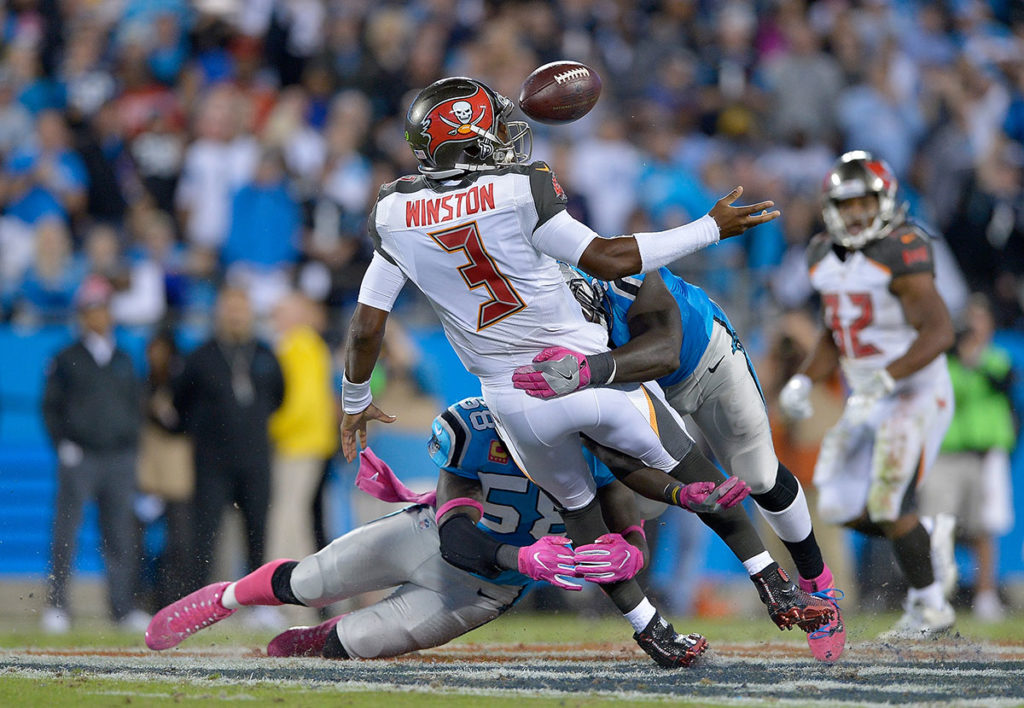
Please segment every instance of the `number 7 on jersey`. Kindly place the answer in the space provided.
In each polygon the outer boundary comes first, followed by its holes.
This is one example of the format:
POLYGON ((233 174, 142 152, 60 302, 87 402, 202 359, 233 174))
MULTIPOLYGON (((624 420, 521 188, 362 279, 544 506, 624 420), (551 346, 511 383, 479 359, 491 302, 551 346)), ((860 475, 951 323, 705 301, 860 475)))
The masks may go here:
POLYGON ((469 289, 474 290, 481 287, 486 287, 491 297, 479 307, 477 330, 482 330, 524 309, 526 305, 508 280, 499 270, 482 243, 476 222, 430 233, 430 237, 447 252, 452 253, 463 251, 468 261, 458 269, 469 289))

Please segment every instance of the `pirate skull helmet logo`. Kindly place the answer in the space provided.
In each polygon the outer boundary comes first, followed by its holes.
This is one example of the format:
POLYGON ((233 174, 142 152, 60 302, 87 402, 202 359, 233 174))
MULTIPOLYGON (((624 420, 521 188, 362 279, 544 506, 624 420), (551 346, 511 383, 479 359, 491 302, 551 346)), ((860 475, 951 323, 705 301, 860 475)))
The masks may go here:
POLYGON ((495 169, 499 165, 512 164, 528 160, 532 141, 528 125, 521 121, 508 121, 514 105, 509 99, 495 92, 481 82, 465 77, 453 77, 437 81, 421 91, 411 104, 406 117, 406 138, 420 164, 420 172, 439 179, 469 170, 495 169))

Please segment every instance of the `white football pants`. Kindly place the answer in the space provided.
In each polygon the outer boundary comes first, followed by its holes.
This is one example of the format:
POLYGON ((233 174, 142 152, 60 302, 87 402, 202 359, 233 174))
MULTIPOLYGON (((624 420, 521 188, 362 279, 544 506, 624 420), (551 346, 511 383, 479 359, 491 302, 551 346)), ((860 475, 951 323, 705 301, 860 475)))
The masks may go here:
POLYGON ((513 387, 510 380, 507 387, 483 387, 483 397, 496 421, 499 434, 516 462, 529 478, 567 510, 582 509, 595 498, 596 484, 582 453, 580 435, 585 435, 596 442, 638 459, 650 467, 668 472, 676 466, 693 444, 679 416, 669 408, 659 387, 653 383, 586 388, 563 397, 538 400, 513 387))

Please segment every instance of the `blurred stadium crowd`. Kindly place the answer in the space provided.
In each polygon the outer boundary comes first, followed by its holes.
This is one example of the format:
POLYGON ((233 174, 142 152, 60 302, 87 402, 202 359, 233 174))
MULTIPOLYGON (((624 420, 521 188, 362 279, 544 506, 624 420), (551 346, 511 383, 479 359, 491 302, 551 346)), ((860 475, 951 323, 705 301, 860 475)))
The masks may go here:
MULTIPOLYGON (((20 328, 74 322, 76 294, 89 274, 104 276, 114 288, 110 309, 116 324, 148 335, 169 327, 211 328, 217 292, 226 284, 245 292, 267 335, 272 311, 295 290, 325 309, 320 328, 329 346, 338 347, 370 252, 364 221, 379 186, 417 167, 401 132, 404 110, 416 90, 445 75, 469 74, 515 99, 523 79, 539 64, 568 57, 592 65, 604 79, 604 94, 593 114, 568 127, 535 126, 534 157, 551 163, 568 195, 572 213, 604 235, 656 230, 698 218, 737 183, 745 187, 743 202, 772 198, 782 210, 781 219, 686 259, 677 270, 723 303, 764 367, 763 380, 771 401, 813 340, 815 303, 802 256, 809 238, 820 229, 819 184, 836 156, 847 149, 867 149, 893 166, 913 215, 945 238, 938 282, 955 318, 965 312, 971 292, 987 296, 1000 332, 1021 332, 1024 318, 1024 5, 1012 0, 818 0, 639 0, 489 1, 485 0, 8 0, 0 21, 0 320, 20 328)), ((827 422, 815 420, 808 429, 779 431, 790 443, 779 456, 811 456, 827 422)), ((420 324, 430 317, 415 293, 408 292, 395 317, 420 324)), ((392 350, 395 360, 408 365, 408 354, 392 350)))

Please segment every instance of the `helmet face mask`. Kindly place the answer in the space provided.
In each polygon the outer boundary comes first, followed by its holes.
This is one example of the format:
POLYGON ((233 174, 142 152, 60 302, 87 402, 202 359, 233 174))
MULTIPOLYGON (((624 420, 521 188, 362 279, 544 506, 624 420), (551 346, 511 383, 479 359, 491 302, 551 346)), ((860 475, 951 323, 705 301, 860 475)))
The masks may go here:
POLYGON ((886 237, 902 219, 906 209, 896 203, 898 183, 892 171, 884 161, 874 159, 869 153, 862 151, 852 151, 841 156, 825 178, 822 199, 822 212, 826 227, 834 242, 849 249, 861 249, 870 242, 886 237))
POLYGON ((589 322, 598 324, 610 332, 610 322, 604 303, 604 293, 600 291, 598 286, 593 283, 574 268, 565 263, 559 262, 559 268, 566 284, 579 305, 585 318, 589 322))
POLYGON ((522 121, 508 121, 515 106, 510 99, 495 92, 480 82, 462 76, 438 80, 421 91, 410 105, 405 122, 405 137, 420 164, 420 172, 437 180, 458 176, 465 172, 490 170, 527 161, 532 151, 532 135, 529 125, 522 121))

